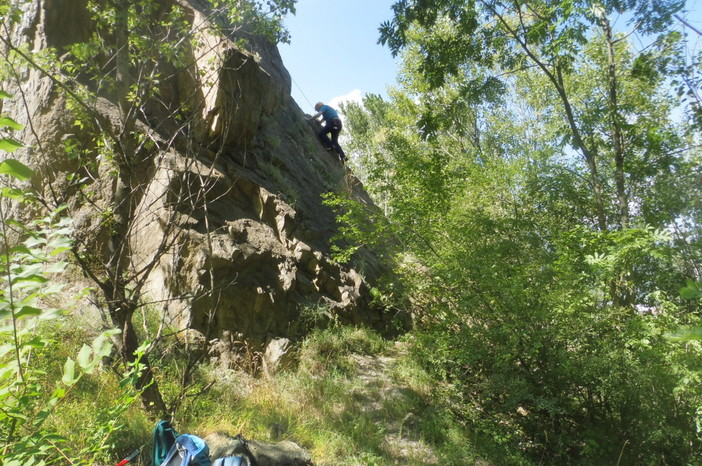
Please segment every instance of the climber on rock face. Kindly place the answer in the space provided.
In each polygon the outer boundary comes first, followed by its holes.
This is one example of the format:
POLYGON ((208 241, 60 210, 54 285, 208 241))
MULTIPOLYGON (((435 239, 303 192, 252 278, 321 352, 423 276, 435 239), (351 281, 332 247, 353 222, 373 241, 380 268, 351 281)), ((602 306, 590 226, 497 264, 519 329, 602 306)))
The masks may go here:
POLYGON ((336 110, 329 106, 319 101, 315 106, 315 112, 319 112, 310 118, 315 119, 322 116, 325 125, 318 134, 323 146, 328 150, 335 150, 338 154, 341 161, 345 162, 346 158, 345 154, 338 142, 339 134, 342 128, 342 123, 336 110), (331 134, 331 142, 327 135, 331 134))

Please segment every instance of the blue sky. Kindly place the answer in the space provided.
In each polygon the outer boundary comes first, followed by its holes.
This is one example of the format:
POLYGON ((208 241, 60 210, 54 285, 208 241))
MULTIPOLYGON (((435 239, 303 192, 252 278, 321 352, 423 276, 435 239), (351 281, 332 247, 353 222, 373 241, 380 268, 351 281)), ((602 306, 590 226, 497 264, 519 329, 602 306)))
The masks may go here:
POLYGON ((296 5, 297 14, 286 18, 286 25, 292 35, 291 44, 280 44, 279 48, 283 61, 293 80, 292 89, 293 98, 304 111, 312 114, 314 102, 320 101, 333 104, 342 96, 354 95, 359 97, 363 94, 372 93, 386 95, 386 86, 394 84, 396 75, 396 63, 387 48, 377 44, 379 35, 378 28, 381 23, 392 18, 391 6, 396 0, 299 0, 296 5))

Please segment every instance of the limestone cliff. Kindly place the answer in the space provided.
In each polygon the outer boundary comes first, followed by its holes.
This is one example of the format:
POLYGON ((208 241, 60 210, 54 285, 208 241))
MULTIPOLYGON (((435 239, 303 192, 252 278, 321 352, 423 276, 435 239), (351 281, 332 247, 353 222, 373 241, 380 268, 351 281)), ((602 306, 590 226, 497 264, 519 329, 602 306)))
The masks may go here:
MULTIPOLYGON (((137 178, 130 186, 138 202, 133 207, 128 246, 130 266, 136 275, 155 260, 143 290, 152 305, 164 308, 179 328, 190 328, 210 339, 245 340, 259 344, 273 338, 298 336, 306 330, 301 314, 316 309, 321 318, 385 328, 390 319, 371 304, 370 285, 383 267, 371 251, 361 250, 363 270, 335 264, 330 258, 331 238, 337 233, 334 213, 322 203, 322 193, 343 191, 370 205, 371 201, 353 174, 319 145, 314 130, 290 95, 290 78, 275 47, 263 39, 238 33, 225 38, 201 26, 217 19, 205 2, 181 1, 194 37, 186 65, 181 70, 168 63, 158 63, 158 97, 142 106, 134 130, 144 135, 145 155, 135 162, 137 178)), ((112 165, 102 157, 98 145, 75 126, 62 82, 17 59, 1 87, 15 97, 2 103, 2 111, 27 127, 18 137, 31 146, 19 155, 38 171, 32 185, 55 204, 66 203, 75 223, 78 245, 108 244, 100 213, 109 209, 117 188, 112 165), (88 153, 90 164, 76 162, 88 153)), ((21 22, 13 28, 14 45, 25 44, 29 50, 56 49, 59 57, 65 47, 90 37, 92 24, 83 0, 46 0, 24 3, 21 22)), ((119 120, 119 110, 109 91, 99 92, 99 83, 86 79, 84 84, 99 97, 92 103, 107 125, 119 120)))

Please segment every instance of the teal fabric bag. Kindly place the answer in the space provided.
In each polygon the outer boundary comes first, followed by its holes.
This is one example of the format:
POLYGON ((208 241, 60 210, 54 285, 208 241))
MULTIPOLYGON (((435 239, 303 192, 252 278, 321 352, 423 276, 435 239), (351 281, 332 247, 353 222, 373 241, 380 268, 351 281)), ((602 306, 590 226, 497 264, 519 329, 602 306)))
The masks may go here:
POLYGON ((178 435, 177 433, 169 421, 159 421, 154 429, 153 436, 152 461, 154 466, 161 466, 167 458, 168 454, 175 442, 178 435))

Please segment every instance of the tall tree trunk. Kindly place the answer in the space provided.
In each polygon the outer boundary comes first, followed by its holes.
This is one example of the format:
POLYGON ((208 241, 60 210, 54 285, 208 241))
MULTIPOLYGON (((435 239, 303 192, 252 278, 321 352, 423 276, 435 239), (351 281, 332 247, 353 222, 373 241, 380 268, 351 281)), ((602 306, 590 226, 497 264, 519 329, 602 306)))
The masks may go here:
POLYGON ((603 16, 600 19, 600 24, 603 29, 607 46, 608 58, 608 94, 610 110, 610 118, 612 139, 613 143, 615 167, 615 179, 619 209, 619 220, 621 228, 628 228, 629 224, 629 201, 626 189, 624 162, 623 138, 621 130, 621 119, 619 114, 618 101, 618 84, 616 72, 616 62, 615 43, 612 36, 612 30, 607 18, 603 16))
POLYGON ((122 138, 129 135, 132 126, 130 122, 130 111, 131 107, 128 98, 131 81, 130 76, 129 41, 129 16, 130 0, 115 0, 115 17, 116 23, 114 29, 116 45, 115 68, 115 87, 117 104, 119 109, 122 126, 122 138))
MULTIPOLYGON (((129 99, 129 90, 132 83, 130 72, 129 37, 129 12, 131 0, 115 0, 115 27, 116 51, 115 88, 121 123, 117 137, 119 147, 116 147, 118 172, 115 179, 114 192, 112 202, 113 214, 107 264, 109 285, 102 290, 110 290, 106 297, 113 324, 122 330, 120 353, 125 364, 134 364, 138 358, 137 351, 140 345, 132 321, 133 316, 137 308, 137 303, 127 297, 127 284, 125 280, 129 263, 129 246, 130 222, 134 218, 135 202, 135 192, 133 188, 133 168, 136 157, 136 144, 132 136, 136 114, 129 99)), ((139 363, 142 369, 135 388, 141 391, 142 404, 149 414, 157 418, 164 418, 167 414, 167 409, 151 369, 148 355, 143 355, 139 363)))
POLYGON ((578 148, 585 159, 590 172, 590 176, 591 184, 595 198, 595 205, 598 228, 602 231, 608 230, 606 216, 603 189, 597 164, 596 153, 588 148, 580 133, 570 101, 565 91, 565 87, 560 66, 557 66, 555 76, 552 80, 561 99, 571 131, 575 145, 578 148))
POLYGON ((141 399, 143 407, 153 418, 162 419, 168 419, 168 410, 162 396, 155 378, 147 355, 143 355, 139 361, 138 349, 140 345, 132 321, 136 308, 135 303, 121 302, 116 309, 111 309, 110 313, 114 324, 122 330, 122 336, 119 351, 124 362, 130 364, 139 363, 141 370, 136 382, 136 388, 141 391, 141 399))

